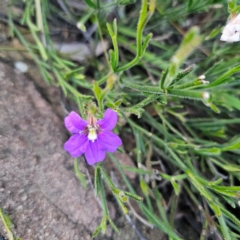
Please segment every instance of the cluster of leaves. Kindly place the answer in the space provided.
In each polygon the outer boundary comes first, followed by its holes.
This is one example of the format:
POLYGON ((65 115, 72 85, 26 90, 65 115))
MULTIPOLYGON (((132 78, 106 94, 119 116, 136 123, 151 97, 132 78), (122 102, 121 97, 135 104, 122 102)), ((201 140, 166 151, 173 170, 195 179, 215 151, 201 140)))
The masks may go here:
MULTIPOLYGON (((100 192, 104 213, 102 221, 95 235, 101 230, 105 232, 107 219, 115 230, 116 228, 108 214, 103 187, 103 177, 126 215, 127 211, 124 205, 128 197, 139 200, 133 187, 125 176, 123 170, 133 171, 139 174, 140 186, 144 196, 144 203, 139 202, 139 207, 149 222, 163 231, 172 239, 182 239, 175 229, 174 221, 181 198, 185 195, 195 208, 194 216, 202 215, 201 226, 203 231, 199 233, 200 239, 205 239, 205 232, 228 240, 240 238, 240 220, 229 209, 237 208, 240 189, 237 185, 240 179, 239 156, 240 138, 238 134, 240 102, 238 98, 240 92, 239 75, 240 70, 239 63, 240 58, 237 54, 240 48, 238 43, 229 45, 220 43, 217 36, 225 22, 222 18, 223 14, 227 18, 227 6, 224 0, 201 0, 177 1, 173 7, 172 1, 141 0, 141 5, 136 3, 134 10, 130 8, 133 1, 113 1, 109 4, 104 1, 85 0, 86 6, 81 18, 76 24, 82 31, 86 31, 86 24, 97 24, 96 39, 111 38, 113 47, 106 56, 103 70, 99 72, 99 63, 95 60, 94 81, 90 83, 85 77, 83 68, 61 56, 53 46, 48 25, 48 20, 54 8, 50 0, 39 1, 27 0, 24 6, 24 13, 21 17, 21 24, 26 25, 35 40, 34 44, 26 41, 14 21, 17 17, 10 12, 9 19, 12 35, 17 37, 39 66, 42 76, 48 83, 59 85, 67 96, 76 102, 82 115, 86 114, 84 105, 92 105, 92 100, 96 100, 100 113, 107 106, 116 110, 128 122, 121 132, 131 129, 136 141, 136 169, 123 166, 110 154, 111 159, 116 164, 129 191, 121 191, 113 184, 101 165, 95 168, 95 180, 96 194, 100 192), (164 189, 158 185, 162 182, 169 183, 172 187, 171 197, 164 195, 164 189), (114 19, 112 24, 106 22, 106 15, 111 12, 118 16, 118 20, 114 19), (197 22, 198 26, 185 31, 184 22, 197 22), (93 94, 84 95, 78 91, 80 87, 92 91, 93 94), (126 117, 126 114, 137 115, 140 119, 134 121, 134 117, 126 117), (137 22, 133 16, 140 15, 137 22), (169 201, 168 207, 162 203, 169 201), (146 176, 151 180, 146 183, 146 176)), ((231 14, 239 9, 235 1, 229 1, 228 7, 231 14)), ((82 175, 78 172, 78 176, 82 181, 82 175)), ((86 63, 85 70, 91 64, 86 63)))

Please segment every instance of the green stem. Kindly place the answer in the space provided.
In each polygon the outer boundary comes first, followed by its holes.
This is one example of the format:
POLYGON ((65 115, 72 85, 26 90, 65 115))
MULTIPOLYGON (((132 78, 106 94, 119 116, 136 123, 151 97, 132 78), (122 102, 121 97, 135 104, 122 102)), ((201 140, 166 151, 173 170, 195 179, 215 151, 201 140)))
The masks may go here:
POLYGON ((104 42, 101 28, 98 16, 96 13, 96 17, 98 29, 99 34, 103 49, 104 49, 104 53, 106 60, 108 66, 110 71, 111 71, 111 68, 110 63, 108 59, 108 55, 104 47, 104 43, 103 45, 104 42))
POLYGON ((92 16, 93 15, 97 12, 94 10, 90 10, 89 13, 86 14, 79 20, 77 26, 78 24, 78 28, 79 26, 81 30, 85 32, 86 31, 85 26, 85 24, 92 16))
POLYGON ((112 38, 114 50, 114 57, 115 55, 114 59, 115 57, 114 71, 117 68, 119 59, 119 53, 117 39, 117 22, 115 18, 113 24, 114 32, 114 36, 112 38))
POLYGON ((218 220, 221 226, 221 229, 225 240, 231 240, 231 238, 229 232, 229 228, 227 226, 223 215, 221 214, 222 215, 218 216, 218 220))
POLYGON ((116 69, 115 73, 116 71, 116 73, 124 71, 131 68, 132 67, 138 63, 141 59, 141 57, 140 56, 136 56, 132 61, 127 64, 123 66, 118 68, 119 69, 116 69))
POLYGON ((108 78, 110 74, 112 74, 111 70, 107 75, 98 80, 97 81, 98 86, 99 86, 105 83, 108 78))
POLYGON ((136 109, 145 107, 145 106, 161 97, 161 96, 156 94, 152 94, 146 98, 142 101, 135 105, 130 108, 132 109, 136 109))
POLYGON ((86 115, 84 109, 83 102, 80 97, 76 97, 76 99, 80 112, 81 115, 83 119, 86 119, 86 115))
POLYGON ((148 136, 149 137, 150 137, 157 143, 161 146, 165 148, 175 161, 172 161, 176 164, 184 171, 187 167, 186 166, 182 161, 169 147, 164 141, 153 134, 152 134, 146 130, 142 128, 128 118, 126 118, 130 125, 135 128, 142 132, 143 134, 148 136))
POLYGON ((169 218, 170 225, 172 228, 173 230, 174 228, 174 223, 176 212, 178 199, 178 195, 177 197, 174 193, 173 198, 170 211, 170 220, 169 218))
POLYGON ((163 198, 158 189, 157 188, 156 186, 153 190, 157 200, 156 202, 160 215, 163 221, 166 225, 170 225, 169 224, 166 214, 166 211, 163 206, 162 201, 163 203, 163 198))
POLYGON ((181 133, 175 128, 171 125, 163 115, 160 110, 158 105, 155 104, 154 107, 157 111, 157 112, 163 123, 165 123, 168 128, 181 138, 185 141, 189 143, 190 141, 189 142, 189 137, 184 136, 182 133, 181 133))
POLYGON ((0 209, 0 218, 2 221, 4 226, 9 238, 9 240, 14 240, 14 236, 10 229, 9 225, 6 220, 6 217, 5 216, 9 217, 8 216, 4 214, 1 208, 0 209))
POLYGON ((98 165, 95 169, 94 176, 94 180, 95 194, 96 198, 98 196, 100 185, 100 183, 101 179, 100 181, 101 176, 100 169, 98 165))
POLYGON ((180 98, 184 98, 200 100, 207 99, 211 96, 210 95, 208 92, 202 91, 196 91, 177 89, 169 89, 165 91, 167 92, 162 91, 159 87, 155 86, 144 86, 137 84, 130 83, 126 81, 124 81, 125 86, 132 89, 139 91, 144 93, 144 92, 148 93, 164 95, 168 96, 175 96, 180 98))
POLYGON ((142 0, 142 2, 140 14, 137 30, 137 56, 140 56, 142 51, 142 35, 143 29, 145 25, 144 23, 146 18, 147 10, 147 0, 142 0))
POLYGON ((102 208, 105 216, 109 216, 107 205, 106 200, 105 193, 104 189, 103 180, 100 175, 99 181, 100 179, 99 186, 100 196, 101 198, 102 208))
POLYGON ((83 174, 79 171, 78 158, 75 158, 74 161, 74 170, 75 174, 79 180, 82 184, 85 190, 87 187, 86 181, 85 179, 85 175, 83 174))
POLYGON ((131 193, 136 194, 135 190, 134 189, 128 180, 124 173, 122 168, 120 164, 117 160, 112 154, 108 154, 108 155, 110 158, 114 163, 117 167, 124 181, 127 186, 127 187, 130 191, 131 193))
POLYGON ((181 84, 177 85, 173 85, 168 89, 187 89, 191 88, 191 89, 200 86, 198 85, 202 85, 205 83, 199 79, 195 80, 194 81, 181 84))
POLYGON ((36 12, 36 19, 37 25, 39 29, 41 32, 42 34, 44 31, 43 25, 42 18, 43 20, 41 5, 41 1, 39 0, 35 0, 36 12))
POLYGON ((102 111, 104 111, 103 99, 100 99, 98 102, 99 107, 100 111, 104 112, 102 111))
POLYGON ((110 188, 116 189, 116 188, 112 181, 105 171, 100 165, 99 168, 101 172, 101 174, 105 179, 110 188))
POLYGON ((207 219, 204 219, 203 225, 201 233, 200 240, 205 240, 206 239, 206 235, 208 226, 208 222, 207 219))
POLYGON ((149 196, 150 195, 147 195, 145 196, 148 208, 150 212, 154 213, 153 206, 152 208, 151 200, 149 196))
POLYGON ((168 90, 167 91, 169 95, 176 96, 182 98, 195 99, 200 100, 204 99, 204 94, 208 92, 191 91, 186 90, 170 89, 168 90))
POLYGON ((137 37, 136 41, 137 47, 137 53, 135 58, 130 62, 123 66, 116 69, 115 72, 121 72, 126 70, 132 67, 138 63, 141 60, 142 56, 142 47, 143 49, 142 42, 142 38, 143 30, 146 24, 148 19, 147 16, 147 8, 148 4, 147 0, 142 0, 142 2, 140 14, 137 30, 137 37))

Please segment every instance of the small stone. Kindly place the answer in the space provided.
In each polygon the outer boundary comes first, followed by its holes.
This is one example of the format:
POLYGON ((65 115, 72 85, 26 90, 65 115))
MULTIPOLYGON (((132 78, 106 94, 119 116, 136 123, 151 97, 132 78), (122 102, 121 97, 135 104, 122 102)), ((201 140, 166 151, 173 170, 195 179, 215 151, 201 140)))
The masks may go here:
POLYGON ((23 62, 22 62, 18 61, 20 62, 15 62, 14 65, 16 69, 23 73, 27 72, 28 71, 28 67, 27 64, 26 64, 23 62))
POLYGON ((24 195, 21 197, 21 199, 24 203, 25 199, 26 201, 27 199, 28 198, 26 194, 22 194, 24 195))

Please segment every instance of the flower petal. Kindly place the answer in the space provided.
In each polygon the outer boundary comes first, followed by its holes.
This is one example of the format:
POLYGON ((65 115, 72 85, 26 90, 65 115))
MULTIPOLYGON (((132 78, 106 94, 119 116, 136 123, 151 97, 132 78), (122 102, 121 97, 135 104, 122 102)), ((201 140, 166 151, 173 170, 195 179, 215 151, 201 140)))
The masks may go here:
POLYGON ((225 28, 226 30, 227 31, 228 31, 230 35, 233 35, 235 31, 235 29, 234 24, 228 23, 230 24, 227 24, 225 28))
POLYGON ((229 37, 228 35, 224 34, 222 34, 220 38, 221 41, 228 41, 229 37))
POLYGON ((80 156, 81 155, 85 152, 87 141, 88 143, 88 139, 86 135, 80 134, 74 134, 74 135, 70 137, 68 141, 64 144, 64 150, 68 151, 71 156, 76 157, 80 156))
POLYGON ((240 32, 240 24, 238 23, 239 24, 235 24, 235 31, 236 31, 240 32))
POLYGON ((110 131, 116 126, 118 118, 118 116, 116 112, 109 108, 105 111, 103 119, 98 120, 97 123, 103 130, 107 130, 110 131))
POLYGON ((111 152, 115 152, 120 145, 122 145, 122 141, 119 137, 119 136, 114 133, 108 131, 104 131, 104 132, 99 133, 98 138, 99 143, 104 150, 111 152))
POLYGON ((83 130, 84 130, 84 129, 87 125, 87 121, 82 119, 76 112, 72 111, 64 120, 65 126, 69 131, 73 133, 77 133, 83 130))
POLYGON ((239 38, 240 34, 239 32, 237 32, 231 36, 230 39, 232 42, 238 42, 240 39, 239 40, 240 36, 239 38))
POLYGON ((88 164, 91 165, 92 165, 98 162, 103 161, 106 155, 105 151, 101 149, 101 147, 98 142, 98 140, 93 141, 95 142, 89 141, 89 142, 86 149, 85 156, 88 164))

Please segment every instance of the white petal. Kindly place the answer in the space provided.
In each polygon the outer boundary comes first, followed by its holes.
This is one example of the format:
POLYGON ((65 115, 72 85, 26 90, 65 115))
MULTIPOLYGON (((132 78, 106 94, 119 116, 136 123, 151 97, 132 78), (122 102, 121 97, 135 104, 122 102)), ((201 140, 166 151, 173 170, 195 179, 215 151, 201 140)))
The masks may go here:
POLYGON ((235 24, 235 30, 239 32, 240 32, 240 24, 235 24))
POLYGON ((231 36, 233 34, 230 34, 230 31, 225 27, 222 32, 222 34, 226 35, 227 36, 231 36))
POLYGON ((230 20, 228 24, 230 23, 233 24, 240 24, 240 15, 238 15, 238 16, 230 20))
POLYGON ((238 22, 239 20, 240 22, 240 14, 238 14, 236 18, 234 20, 238 22))
POLYGON ((235 32, 235 28, 234 24, 227 24, 224 30, 228 31, 230 35, 233 35, 235 32))
POLYGON ((225 34, 222 34, 220 38, 221 41, 228 41, 229 36, 225 34))
POLYGON ((238 32, 236 33, 229 38, 229 42, 238 42, 239 40, 240 34, 238 32))

